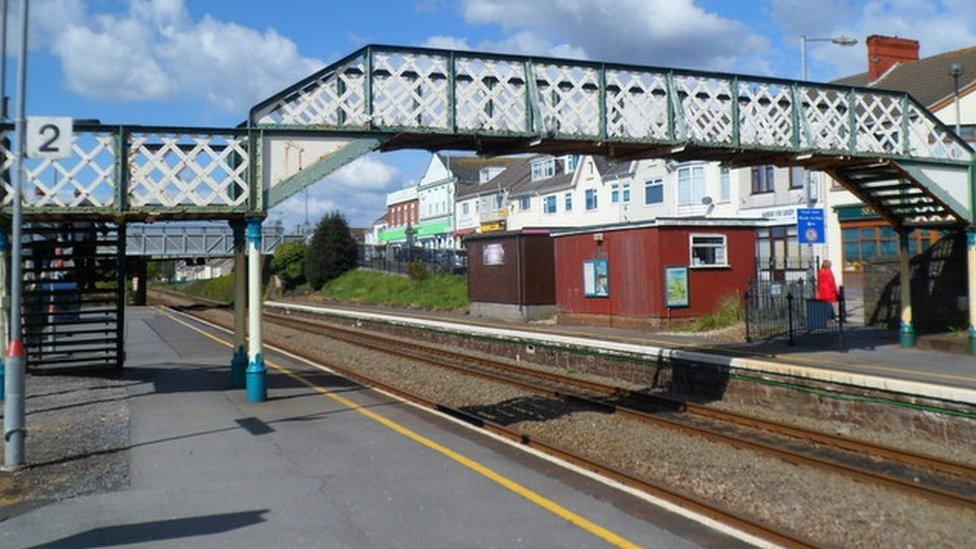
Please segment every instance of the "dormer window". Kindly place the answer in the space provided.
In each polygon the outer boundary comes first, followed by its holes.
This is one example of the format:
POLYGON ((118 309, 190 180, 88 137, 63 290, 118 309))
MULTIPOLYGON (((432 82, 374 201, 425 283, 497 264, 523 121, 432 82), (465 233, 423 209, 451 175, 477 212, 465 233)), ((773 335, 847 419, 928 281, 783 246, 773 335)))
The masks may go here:
POLYGON ((479 183, 484 183, 488 182, 501 173, 505 168, 497 166, 490 166, 481 169, 479 173, 479 183))
POLYGON ((539 181, 551 178, 556 174, 555 158, 544 158, 532 162, 531 169, 532 167, 531 176, 532 181, 539 181))

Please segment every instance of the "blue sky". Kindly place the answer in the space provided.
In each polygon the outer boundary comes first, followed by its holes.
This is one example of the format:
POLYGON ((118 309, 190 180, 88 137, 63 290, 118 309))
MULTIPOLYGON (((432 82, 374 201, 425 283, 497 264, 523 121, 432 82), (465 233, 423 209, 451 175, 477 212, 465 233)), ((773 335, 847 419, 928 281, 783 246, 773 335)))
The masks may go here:
MULTIPOLYGON (((920 39, 923 56, 976 44, 976 11, 971 0, 768 0, 757 2, 722 0, 375 0, 208 0, 32 0, 31 56, 29 70, 28 113, 97 118, 104 122, 222 126, 241 122, 250 105, 308 73, 365 44, 381 43, 481 49, 799 77, 799 35, 828 36, 843 34, 858 38, 859 44, 851 49, 821 44, 810 49, 810 78, 827 80, 866 69, 865 37, 871 34, 890 34, 920 39)), ((367 225, 384 210, 383 194, 420 177, 428 156, 417 151, 369 156, 314 186, 309 193, 313 220, 333 207, 342 210, 354 225, 367 225)), ((304 203, 297 197, 271 213, 290 227, 303 219, 304 203)))

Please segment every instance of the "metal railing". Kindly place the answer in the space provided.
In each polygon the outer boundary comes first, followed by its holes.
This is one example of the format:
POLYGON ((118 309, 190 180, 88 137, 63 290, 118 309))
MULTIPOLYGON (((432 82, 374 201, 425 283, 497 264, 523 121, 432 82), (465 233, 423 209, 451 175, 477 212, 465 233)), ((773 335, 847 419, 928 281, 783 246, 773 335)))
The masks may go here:
POLYGON ((836 311, 834 304, 817 298, 815 278, 803 277, 790 281, 767 279, 752 279, 744 296, 746 327, 746 341, 751 342, 786 337, 790 346, 795 346, 798 336, 815 333, 836 333, 841 344, 843 344, 844 327, 846 323, 846 302, 843 285, 840 287, 836 311))
POLYGON ((434 250, 417 247, 358 245, 357 266, 361 268, 366 268, 399 274, 407 274, 410 263, 416 261, 423 265, 430 274, 465 274, 467 270, 467 257, 466 252, 457 250, 434 250))

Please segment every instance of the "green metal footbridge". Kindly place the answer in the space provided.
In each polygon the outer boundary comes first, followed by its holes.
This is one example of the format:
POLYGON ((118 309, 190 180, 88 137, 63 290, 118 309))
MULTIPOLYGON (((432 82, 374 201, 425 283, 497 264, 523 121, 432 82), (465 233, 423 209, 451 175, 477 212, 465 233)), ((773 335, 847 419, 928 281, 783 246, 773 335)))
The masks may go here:
MULTIPOLYGON (((976 326, 976 233, 974 229, 976 166, 973 150, 910 95, 900 92, 742 75, 562 59, 373 45, 364 47, 254 106, 243 123, 233 128, 162 127, 125 125, 77 125, 72 158, 60 160, 30 160, 24 185, 24 211, 28 220, 106 219, 123 225, 130 221, 228 219, 236 227, 238 267, 238 347, 232 371, 234 384, 244 384, 244 219, 255 250, 260 240, 260 221, 268 209, 365 153, 400 149, 467 150, 486 155, 524 153, 593 154, 621 160, 655 157, 720 161, 732 166, 772 164, 822 170, 888 220, 901 234, 903 331, 907 345, 912 335, 907 236, 915 228, 955 228, 969 231, 969 296, 971 325, 976 326)), ((246 381, 251 398, 263 400, 263 362, 261 357, 259 255, 251 254, 250 364, 246 381)), ((0 183, 4 212, 10 208, 10 185, 6 175, 0 183)), ((9 173, 11 153, 2 149, 3 174, 9 173)), ((975 327, 969 333, 976 344, 975 327)))

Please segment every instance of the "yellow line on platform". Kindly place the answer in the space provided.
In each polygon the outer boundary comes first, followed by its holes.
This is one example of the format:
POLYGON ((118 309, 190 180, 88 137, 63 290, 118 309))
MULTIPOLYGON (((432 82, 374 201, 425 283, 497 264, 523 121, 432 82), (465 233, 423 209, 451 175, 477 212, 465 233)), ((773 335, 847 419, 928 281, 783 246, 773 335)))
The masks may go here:
MULTIPOLYGON (((468 468, 567 521, 617 547, 636 548, 640 546, 614 532, 591 521, 486 466, 378 413, 372 411, 347 398, 334 393, 330 389, 317 385, 283 366, 266 358, 264 363, 320 393, 374 421, 468 468)), ((174 316, 160 309, 163 314, 172 320, 205 336, 216 342, 233 349, 233 344, 174 316)))

